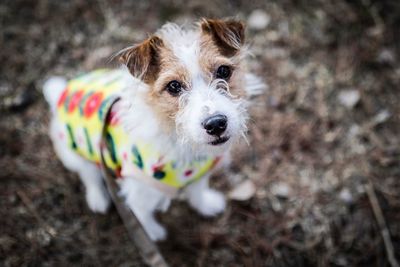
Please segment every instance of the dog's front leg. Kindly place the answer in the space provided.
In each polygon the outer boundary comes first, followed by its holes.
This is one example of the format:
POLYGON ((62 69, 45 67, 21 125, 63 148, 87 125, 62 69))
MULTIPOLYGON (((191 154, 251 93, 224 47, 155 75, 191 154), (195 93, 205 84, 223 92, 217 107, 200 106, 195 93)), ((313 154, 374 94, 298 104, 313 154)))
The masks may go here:
POLYGON ((186 190, 186 194, 188 199, 189 204, 201 214, 205 216, 214 216, 222 212, 225 208, 226 204, 224 196, 222 193, 210 188, 209 187, 209 181, 210 175, 207 175, 200 180, 188 186, 186 190))
POLYGON ((127 205, 134 213, 146 231, 149 236, 153 241, 162 240, 166 238, 167 233, 164 227, 155 220, 154 213, 157 210, 166 211, 168 208, 171 200, 164 194, 156 189, 132 178, 124 177, 120 183, 121 190, 120 195, 124 197, 127 205))

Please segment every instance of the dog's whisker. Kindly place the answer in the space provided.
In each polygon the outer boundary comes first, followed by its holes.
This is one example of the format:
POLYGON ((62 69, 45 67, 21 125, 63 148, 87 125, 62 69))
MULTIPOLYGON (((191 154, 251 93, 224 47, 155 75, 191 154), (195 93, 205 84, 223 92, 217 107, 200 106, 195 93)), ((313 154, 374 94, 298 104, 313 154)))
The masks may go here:
POLYGON ((245 141, 248 146, 250 146, 250 143, 248 139, 246 134, 243 132, 242 131, 241 135, 245 141))

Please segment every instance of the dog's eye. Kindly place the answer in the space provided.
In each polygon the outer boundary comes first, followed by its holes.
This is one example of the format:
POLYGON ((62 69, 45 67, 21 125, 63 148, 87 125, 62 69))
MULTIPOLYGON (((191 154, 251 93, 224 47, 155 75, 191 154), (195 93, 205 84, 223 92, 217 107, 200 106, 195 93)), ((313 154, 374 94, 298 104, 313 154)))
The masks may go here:
POLYGON ((176 96, 179 95, 182 90, 182 86, 181 83, 175 80, 170 82, 169 82, 166 87, 166 89, 172 96, 176 96))
POLYGON ((221 66, 217 69, 216 76, 216 78, 222 79, 226 79, 225 80, 229 78, 231 74, 231 68, 229 66, 223 65, 221 66))

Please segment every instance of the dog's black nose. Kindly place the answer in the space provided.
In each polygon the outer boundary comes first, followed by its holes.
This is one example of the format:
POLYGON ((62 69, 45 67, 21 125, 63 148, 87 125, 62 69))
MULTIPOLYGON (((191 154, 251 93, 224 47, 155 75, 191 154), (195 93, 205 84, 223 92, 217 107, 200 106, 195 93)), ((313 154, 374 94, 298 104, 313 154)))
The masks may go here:
POLYGON ((202 124, 207 133, 211 135, 218 136, 219 136, 226 130, 227 126, 227 117, 224 115, 214 115, 204 120, 202 124))

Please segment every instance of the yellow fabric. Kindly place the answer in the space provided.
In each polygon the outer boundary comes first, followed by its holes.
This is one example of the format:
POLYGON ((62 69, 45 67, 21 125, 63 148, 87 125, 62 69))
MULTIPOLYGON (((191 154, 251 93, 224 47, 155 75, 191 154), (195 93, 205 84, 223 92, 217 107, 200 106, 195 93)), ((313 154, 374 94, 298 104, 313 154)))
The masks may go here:
POLYGON ((107 144, 106 162, 108 167, 114 171, 120 177, 121 169, 130 170, 129 166, 133 164, 150 178, 174 188, 180 188, 200 178, 216 165, 220 158, 205 158, 182 166, 179 162, 171 161, 165 162, 163 156, 148 143, 138 140, 132 140, 120 123, 114 113, 117 104, 111 107, 112 102, 126 86, 123 77, 124 73, 120 70, 114 70, 100 69, 70 80, 57 105, 57 110, 60 121, 65 124, 65 131, 59 134, 60 138, 68 142, 69 146, 83 157, 96 163, 100 163, 100 143, 103 124, 106 123, 105 139, 107 144), (105 116, 111 108, 110 115, 105 123, 105 116))

